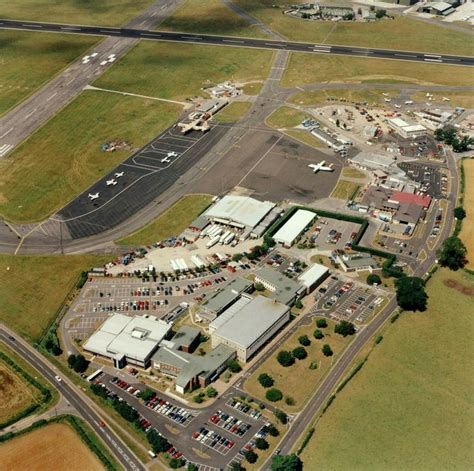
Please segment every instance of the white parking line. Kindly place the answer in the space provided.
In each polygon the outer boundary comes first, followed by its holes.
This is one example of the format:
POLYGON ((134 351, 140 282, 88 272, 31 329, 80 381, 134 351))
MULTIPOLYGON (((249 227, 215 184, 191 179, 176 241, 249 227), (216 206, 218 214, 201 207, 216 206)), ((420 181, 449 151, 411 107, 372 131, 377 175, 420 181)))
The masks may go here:
POLYGON ((11 127, 11 128, 4 133, 5 134, 0 135, 0 138, 3 138, 7 136, 14 128, 15 127, 11 127))

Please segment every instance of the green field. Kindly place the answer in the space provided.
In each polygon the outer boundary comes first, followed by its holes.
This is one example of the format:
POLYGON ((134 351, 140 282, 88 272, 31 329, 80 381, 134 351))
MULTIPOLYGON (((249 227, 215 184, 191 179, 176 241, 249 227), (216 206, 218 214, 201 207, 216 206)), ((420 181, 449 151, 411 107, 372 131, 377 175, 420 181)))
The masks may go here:
POLYGON ((292 129, 284 131, 284 133, 297 140, 312 147, 316 148, 320 148, 325 147, 324 143, 315 137, 309 132, 307 130, 297 129, 292 129))
POLYGON ((345 44, 357 46, 384 48, 401 50, 472 55, 472 45, 471 36, 467 33, 456 31, 403 16, 399 16, 394 20, 386 19, 370 23, 356 22, 307 21, 285 15, 281 11, 289 4, 288 0, 234 0, 243 8, 266 24, 274 31, 281 33, 290 40, 331 44, 345 44))
POLYGON ((228 105, 213 118, 214 122, 222 123, 237 122, 251 109, 252 103, 248 102, 233 102, 228 105))
POLYGON ((179 115, 180 107, 176 105, 133 97, 97 91, 85 91, 5 159, 0 162, 0 214, 9 220, 21 222, 42 220, 56 211, 127 157, 133 151, 124 149, 109 153, 101 152, 100 144, 118 138, 129 142, 134 148, 138 148, 169 126, 179 115))
POLYGON ((286 106, 282 106, 277 109, 269 116, 266 119, 266 123, 270 126, 278 129, 291 128, 298 126, 306 118, 310 116, 303 112, 291 107, 286 106))
POLYGON ((89 269, 93 266, 101 266, 110 259, 105 257, 91 256, 20 256, 0 255, 0 271, 1 275, 0 292, 0 320, 31 342, 37 341, 56 315, 57 311, 68 292, 77 280, 81 271, 89 269))
POLYGON ((67 35, 48 33, 36 33, 8 30, 0 30, 0 115, 16 105, 50 79, 61 70, 95 44, 99 38, 92 37, 67 35))
POLYGON ((118 240, 117 244, 135 247, 142 245, 148 245, 172 236, 178 236, 202 211, 208 207, 212 199, 212 195, 195 194, 191 194, 183 197, 151 223, 140 230, 127 237, 118 240))
POLYGON ((141 42, 121 60, 96 81, 94 85, 104 88, 169 99, 183 100, 196 95, 205 96, 202 87, 227 80, 231 80, 243 82, 254 80, 262 80, 266 78, 269 72, 273 53, 267 50, 252 50, 241 48, 148 42, 141 42))
POLYGON ((474 468, 473 442, 474 438, 474 409, 473 405, 474 373, 474 321, 472 315, 474 288, 474 277, 462 271, 439 270, 428 283, 429 307, 425 313, 404 313, 396 323, 388 327, 383 340, 375 349, 362 369, 338 395, 316 427, 316 431, 302 456, 306 470, 352 470, 465 470, 474 468))
POLYGON ((330 104, 336 100, 344 102, 366 102, 370 104, 375 104, 379 105, 384 103, 384 98, 383 93, 387 93, 391 96, 396 96, 399 92, 399 90, 387 89, 361 89, 359 90, 325 89, 302 92, 293 95, 289 101, 297 105, 308 106, 312 106, 322 104, 330 104))
POLYGON ((249 23, 224 5, 220 0, 185 0, 176 11, 161 24, 157 29, 174 31, 234 36, 267 37, 262 31, 249 23))
POLYGON ((446 105, 447 103, 442 99, 445 97, 450 99, 449 105, 453 107, 474 108, 474 98, 473 94, 467 91, 465 92, 459 92, 439 91, 428 90, 424 91, 419 91, 411 95, 411 99, 413 100, 425 102, 427 101, 426 93, 430 92, 434 95, 432 101, 432 105, 446 105))
POLYGON ((469 67, 461 67, 405 61, 343 57, 324 55, 310 55, 302 53, 291 53, 289 62, 282 80, 282 86, 291 87, 299 85, 321 82, 348 82, 363 83, 378 82, 395 83, 404 82, 418 84, 461 85, 465 86, 474 85, 474 75, 469 67))
POLYGON ((153 3, 153 0, 102 0, 98 1, 90 0, 63 0, 59 1, 43 0, 0 0, 0 18, 22 20, 54 22, 89 25, 101 25, 118 26, 123 24, 134 18, 139 13, 153 3))
POLYGON ((336 198, 344 200, 348 200, 356 191, 361 186, 357 183, 343 180, 339 180, 336 186, 330 196, 336 198))

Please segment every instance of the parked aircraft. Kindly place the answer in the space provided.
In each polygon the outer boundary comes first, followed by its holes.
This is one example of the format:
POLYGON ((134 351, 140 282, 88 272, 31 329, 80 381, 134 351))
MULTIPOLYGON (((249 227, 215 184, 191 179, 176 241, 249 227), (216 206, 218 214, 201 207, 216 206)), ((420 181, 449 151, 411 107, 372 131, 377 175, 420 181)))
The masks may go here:
POLYGON ((394 103, 394 107, 398 109, 401 108, 401 105, 395 104, 394 103))
POLYGON ((412 105, 414 102, 411 100, 407 100, 406 102, 405 100, 405 105, 412 105))
POLYGON ((444 97, 442 97, 442 100, 448 102, 450 101, 450 98, 444 97))
POLYGON ((89 199, 92 201, 99 198, 99 192, 98 192, 94 194, 88 194, 89 199))
POLYGON ((164 157, 162 160, 161 158, 161 163, 169 163, 171 162, 168 156, 164 157))
POLYGON ((177 157, 178 155, 178 153, 173 151, 172 152, 168 152, 167 155, 167 157, 177 157))
POLYGON ((314 171, 312 172, 316 173, 320 171, 326 171, 330 172, 334 171, 334 164, 330 164, 329 166, 325 166, 325 159, 317 164, 309 164, 308 167, 309 167, 314 171))
POLYGON ((118 172, 116 173, 115 174, 115 178, 119 178, 123 176, 124 174, 124 172, 118 172))
POLYGON ((384 98, 384 101, 388 103, 392 102, 391 101, 391 99, 389 98, 384 98))
POLYGON ((112 180, 107 180, 106 182, 107 186, 113 186, 117 185, 117 181, 114 179, 110 179, 112 180))

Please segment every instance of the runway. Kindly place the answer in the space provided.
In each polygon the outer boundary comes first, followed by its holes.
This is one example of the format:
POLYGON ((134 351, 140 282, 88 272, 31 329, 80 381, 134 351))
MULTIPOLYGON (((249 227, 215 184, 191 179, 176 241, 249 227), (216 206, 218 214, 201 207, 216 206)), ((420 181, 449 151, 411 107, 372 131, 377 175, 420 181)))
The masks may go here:
POLYGON ((469 66, 474 66, 474 57, 468 56, 451 55, 422 52, 399 51, 388 49, 366 48, 350 46, 320 44, 275 40, 237 37, 215 35, 189 34, 174 32, 157 31, 127 28, 89 26, 25 21, 4 20, 0 18, 0 28, 7 29, 16 29, 40 32, 42 31, 115 37, 187 43, 215 45, 280 50, 318 54, 327 54, 374 58, 389 59, 430 63, 469 66))

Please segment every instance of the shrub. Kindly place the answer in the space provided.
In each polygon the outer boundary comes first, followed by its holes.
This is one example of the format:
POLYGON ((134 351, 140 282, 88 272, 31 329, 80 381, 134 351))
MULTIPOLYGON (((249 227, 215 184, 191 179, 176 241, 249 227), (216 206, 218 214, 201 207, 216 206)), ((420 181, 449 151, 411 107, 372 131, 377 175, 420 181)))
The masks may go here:
POLYGON ((333 355, 333 352, 329 344, 324 344, 322 348, 322 353, 326 356, 328 357, 333 355))
POLYGON ((272 424, 269 424, 267 428, 268 433, 273 437, 277 437, 279 434, 279 432, 277 428, 272 424))
POLYGON ((283 395, 281 391, 279 389, 275 388, 268 389, 265 396, 269 401, 274 402, 280 401, 283 397, 283 395))
POLYGON ((298 359, 301 360, 306 358, 307 357, 307 353, 304 347, 300 346, 301 347, 296 347, 292 352, 293 356, 298 359))
POLYGON ((294 364, 294 360, 293 356, 291 352, 282 350, 278 353, 277 357, 277 361, 284 367, 288 367, 294 364))
POLYGON ((345 337, 349 335, 354 335, 356 331, 354 325, 350 322, 346 321, 342 320, 344 321, 341 321, 336 325, 334 330, 335 332, 336 333, 345 337))
POLYGON ((312 370, 317 369, 317 363, 316 361, 312 361, 309 367, 312 370))
POLYGON ((328 324, 327 323, 326 319, 317 319, 316 324, 318 328, 326 328, 328 324))
POLYGON ((303 304, 301 300, 299 298, 297 301, 296 299, 295 305, 294 303, 295 308, 299 309, 303 308, 303 304))
POLYGON ((265 450, 269 448, 269 445, 267 441, 263 438, 256 438, 255 441, 255 446, 256 448, 261 450, 265 450))
POLYGON ((212 398, 216 397, 218 394, 217 390, 214 387, 210 386, 206 389, 206 393, 207 397, 212 398))
POLYGON ((263 373, 258 376, 258 381, 264 388, 268 388, 274 385, 274 381, 272 377, 265 373, 263 373))
POLYGON ((258 458, 258 456, 254 451, 248 450, 246 452, 245 450, 244 456, 247 461, 252 464, 256 462, 258 458))
POLYGON ((277 409, 274 413, 276 418, 283 424, 287 424, 288 420, 288 418, 285 412, 282 411, 277 409))
POLYGON ((379 275, 375 274, 369 274, 366 280, 367 284, 372 285, 380 285, 381 283, 381 279, 379 275))
POLYGON ((290 396, 286 396, 285 399, 285 403, 290 406, 294 405, 295 404, 295 400, 290 396))
POLYGON ((313 334, 313 335, 316 339, 320 339, 324 338, 324 335, 321 330, 317 329, 316 329, 313 334))
POLYGON ((236 359, 232 359, 234 360, 229 360, 227 364, 227 367, 231 372, 236 373, 240 372, 242 369, 239 363, 236 359))
POLYGON ((307 335, 301 335, 298 339, 299 343, 303 346, 308 346, 312 343, 311 342, 307 335))

